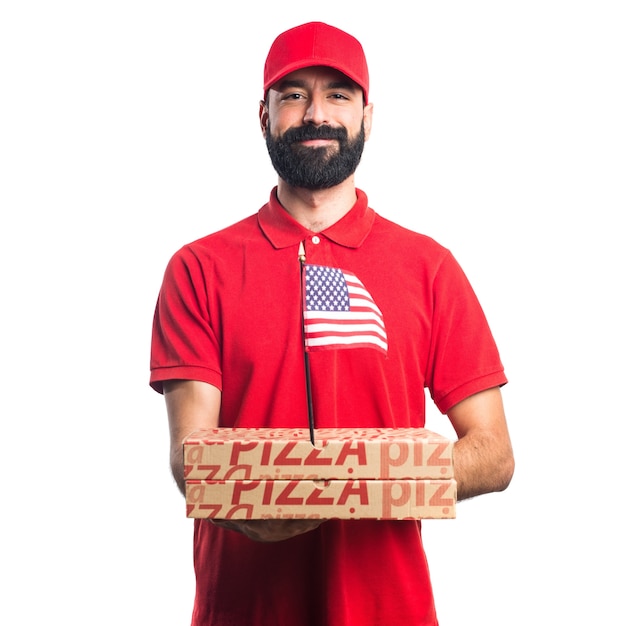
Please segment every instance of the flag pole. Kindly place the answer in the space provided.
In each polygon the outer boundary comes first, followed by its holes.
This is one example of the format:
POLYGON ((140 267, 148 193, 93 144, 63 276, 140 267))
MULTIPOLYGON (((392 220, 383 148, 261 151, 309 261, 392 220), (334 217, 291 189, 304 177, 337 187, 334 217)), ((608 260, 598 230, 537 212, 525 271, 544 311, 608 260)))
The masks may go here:
POLYGON ((308 352, 306 348, 304 314, 304 309, 306 300, 304 291, 305 281, 305 266, 306 256, 303 242, 300 242, 298 257, 300 264, 300 283, 302 315, 301 316, 302 327, 301 328, 304 359, 306 390, 308 415, 308 419, 310 440, 313 446, 315 445, 314 430, 315 426, 314 419, 311 385, 310 365, 308 352))

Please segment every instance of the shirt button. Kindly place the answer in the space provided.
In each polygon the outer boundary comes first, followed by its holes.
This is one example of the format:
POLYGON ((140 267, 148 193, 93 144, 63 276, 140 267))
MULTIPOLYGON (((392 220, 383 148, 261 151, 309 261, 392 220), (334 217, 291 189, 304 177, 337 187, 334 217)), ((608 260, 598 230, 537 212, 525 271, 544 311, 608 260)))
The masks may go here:
POLYGON ((320 238, 316 235, 314 236, 313 236, 311 240, 313 244, 319 244, 320 242, 320 238))

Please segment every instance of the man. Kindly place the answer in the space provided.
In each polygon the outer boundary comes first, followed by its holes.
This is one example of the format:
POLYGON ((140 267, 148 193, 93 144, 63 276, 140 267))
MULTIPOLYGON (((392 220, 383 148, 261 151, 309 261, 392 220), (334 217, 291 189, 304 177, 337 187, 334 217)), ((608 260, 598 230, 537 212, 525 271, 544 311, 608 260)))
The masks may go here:
MULTIPOLYGON (((440 410, 447 414, 458 436, 454 450, 459 500, 507 488, 514 463, 499 387, 507 383, 495 344, 473 290, 450 252, 431 239, 391 223, 370 209, 364 192, 355 188, 354 173, 371 130, 373 107, 368 98, 369 78, 362 46, 351 35, 322 23, 308 23, 282 33, 273 43, 266 61, 259 122, 279 181, 268 202, 254 216, 181 248, 169 262, 155 312, 150 383, 165 396, 171 435, 171 467, 178 485, 183 492, 182 441, 193 430, 215 427, 307 427, 308 403, 304 369, 303 316, 318 306, 303 298, 330 295, 315 284, 315 271, 340 282, 345 275, 355 276, 380 316, 375 327, 368 325, 355 340, 353 333, 317 337, 312 327, 305 336, 310 369, 310 390, 316 427, 423 427, 425 422, 425 386, 440 410)), ((195 521, 194 560, 197 583, 192 625, 355 626, 437 625, 437 620, 419 521, 331 520, 195 521)))

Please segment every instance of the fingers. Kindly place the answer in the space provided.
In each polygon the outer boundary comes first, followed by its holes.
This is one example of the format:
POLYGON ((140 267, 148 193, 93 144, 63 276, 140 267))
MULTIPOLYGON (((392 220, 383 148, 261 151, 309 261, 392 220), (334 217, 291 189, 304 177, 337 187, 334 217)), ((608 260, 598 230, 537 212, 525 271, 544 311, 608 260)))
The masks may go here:
POLYGON ((268 519, 260 520, 237 520, 211 519, 210 521, 215 525, 229 530, 233 530, 243 534, 252 540, 260 542, 271 542, 282 541, 313 530, 321 525, 325 520, 321 519, 283 520, 268 519))

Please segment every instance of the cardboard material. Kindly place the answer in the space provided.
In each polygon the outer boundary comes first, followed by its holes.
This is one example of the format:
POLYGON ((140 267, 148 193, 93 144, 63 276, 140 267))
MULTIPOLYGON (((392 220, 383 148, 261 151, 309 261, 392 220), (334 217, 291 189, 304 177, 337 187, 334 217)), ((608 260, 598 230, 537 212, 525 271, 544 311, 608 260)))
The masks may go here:
POLYGON ((456 481, 452 479, 436 480, 381 480, 234 480, 218 481, 190 480, 186 482, 187 517, 194 518, 241 519, 302 518, 320 518, 397 520, 402 519, 447 519, 455 517, 456 494, 456 481))
POLYGON ((321 428, 315 431, 315 448, 311 443, 307 429, 218 428, 194 432, 184 442, 185 480, 242 480, 393 479, 453 479, 453 443, 442 436, 422 428, 379 429, 321 428))

